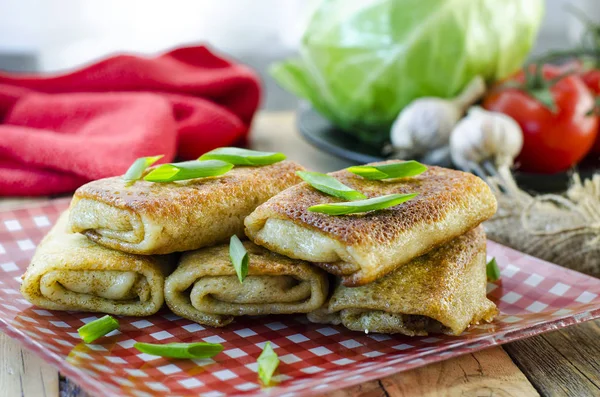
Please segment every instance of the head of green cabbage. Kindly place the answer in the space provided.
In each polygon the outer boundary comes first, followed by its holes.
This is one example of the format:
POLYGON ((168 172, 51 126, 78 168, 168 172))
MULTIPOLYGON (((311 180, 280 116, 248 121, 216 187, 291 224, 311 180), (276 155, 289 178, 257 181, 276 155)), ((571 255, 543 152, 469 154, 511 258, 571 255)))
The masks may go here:
POLYGON ((429 96, 449 98, 455 96, 475 75, 480 75, 490 82, 507 77, 520 68, 535 40, 543 12, 543 0, 324 0, 314 14, 303 37, 299 58, 286 60, 272 66, 271 73, 278 83, 292 93, 311 102, 318 111, 344 130, 355 134, 364 141, 378 144, 388 139, 390 125, 401 110, 415 98, 429 96))

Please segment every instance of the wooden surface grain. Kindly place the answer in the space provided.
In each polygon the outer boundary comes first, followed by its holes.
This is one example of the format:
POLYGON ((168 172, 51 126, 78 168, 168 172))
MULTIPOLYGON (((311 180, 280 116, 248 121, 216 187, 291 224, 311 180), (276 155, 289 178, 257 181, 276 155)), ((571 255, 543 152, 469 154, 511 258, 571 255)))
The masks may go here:
POLYGON ((57 371, 50 365, 27 350, 23 348, 17 343, 4 334, 0 333, 0 396, 5 397, 12 397, 16 396, 29 397, 36 397, 40 396, 49 397, 54 397, 58 395, 59 389, 59 380, 57 371))
MULTIPOLYGON (((440 362, 335 392, 332 396, 483 396, 600 396, 600 320, 575 326, 505 345, 505 349, 498 347, 440 362)), ((36 397, 40 396, 59 397, 59 374, 55 369, 23 348, 16 342, 0 333, 0 397, 36 397)), ((296 132, 294 114, 289 112, 259 114, 255 121, 251 142, 253 147, 260 150, 274 150, 286 153, 290 159, 300 162, 308 168, 322 172, 335 170, 350 166, 348 162, 334 158, 315 149, 303 141, 296 132)), ((60 382, 60 397, 85 397, 76 385, 66 379, 60 382)), ((0 200, 0 209, 37 201, 35 199, 12 198, 0 200)))
POLYGON ((537 392, 525 376, 513 363, 508 355, 500 348, 493 348, 436 363, 409 371, 393 375, 377 381, 369 382, 330 394, 335 397, 354 396, 426 396, 538 396, 537 392))
POLYGON ((544 396, 600 396, 600 319, 527 339, 511 343, 505 346, 506 351, 527 377, 544 396))

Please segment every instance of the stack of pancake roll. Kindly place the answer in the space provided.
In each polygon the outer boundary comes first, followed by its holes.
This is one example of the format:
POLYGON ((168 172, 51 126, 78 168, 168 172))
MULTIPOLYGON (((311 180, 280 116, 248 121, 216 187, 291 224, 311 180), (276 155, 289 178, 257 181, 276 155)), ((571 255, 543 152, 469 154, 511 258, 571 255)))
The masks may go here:
POLYGON ((424 335, 432 333, 461 334, 469 325, 492 320, 498 311, 486 295, 486 238, 481 224, 496 212, 496 200, 487 185, 473 174, 407 161, 395 160, 350 168, 328 174, 309 172, 280 153, 260 152, 236 148, 218 148, 195 161, 152 166, 161 156, 138 158, 125 175, 93 181, 77 189, 69 208, 39 245, 23 278, 21 293, 33 305, 52 310, 88 311, 131 316, 150 316, 166 304, 175 314, 206 326, 223 327, 242 316, 306 314, 311 322, 340 324, 354 331, 424 335))

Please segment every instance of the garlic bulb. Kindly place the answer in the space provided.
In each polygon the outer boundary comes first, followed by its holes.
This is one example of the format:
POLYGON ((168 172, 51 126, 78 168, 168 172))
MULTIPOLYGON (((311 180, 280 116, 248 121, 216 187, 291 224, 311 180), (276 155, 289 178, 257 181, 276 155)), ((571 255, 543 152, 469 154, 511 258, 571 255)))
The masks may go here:
POLYGON ((492 160, 497 168, 510 168, 513 164, 514 160, 521 150, 523 145, 523 134, 519 125, 510 117, 502 113, 487 111, 478 107, 472 107, 469 111, 467 116, 456 125, 450 136, 450 152, 454 163, 462 169, 471 169, 473 164, 479 164, 487 160, 492 160))
POLYGON ((397 157, 418 157, 431 150, 447 145, 451 131, 458 122, 468 107, 478 100, 485 92, 485 84, 481 76, 476 76, 467 86, 460 95, 453 99, 445 99, 433 97, 425 97, 417 99, 402 110, 392 126, 390 136, 391 142, 397 157))

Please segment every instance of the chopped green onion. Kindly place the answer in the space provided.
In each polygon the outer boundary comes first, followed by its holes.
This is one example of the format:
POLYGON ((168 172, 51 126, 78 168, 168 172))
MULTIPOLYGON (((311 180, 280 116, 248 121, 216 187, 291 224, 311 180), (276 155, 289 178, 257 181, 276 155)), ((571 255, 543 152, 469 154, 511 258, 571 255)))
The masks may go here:
POLYGON ((373 180, 392 179, 410 177, 418 175, 426 171, 427 167, 419 162, 412 160, 408 161, 396 163, 377 165, 372 165, 354 166, 347 169, 348 171, 368 179, 373 180))
POLYGON ((286 159, 285 155, 281 153, 256 151, 247 149, 232 147, 221 147, 213 150, 201 156, 198 160, 220 160, 228 162, 235 165, 244 165, 255 166, 268 165, 282 161, 286 159))
POLYGON ((412 193, 408 194, 392 194, 364 200, 348 202, 321 204, 313 206, 308 208, 309 211, 331 215, 342 215, 360 213, 388 208, 405 202, 410 200, 418 195, 417 193, 412 193))
POLYGON ((152 182, 169 182, 193 179, 198 178, 219 176, 224 174, 233 168, 232 164, 220 160, 198 161, 195 160, 178 163, 164 164, 152 170, 149 174, 144 177, 144 180, 152 182))
POLYGON ((248 273, 248 265, 249 259, 248 254, 243 244, 237 236, 233 235, 230 239, 230 248, 229 246, 230 259, 237 274, 240 283, 244 283, 243 282, 248 273))
POLYGON ((366 199, 367 196, 345 185, 333 177, 322 173, 305 171, 297 171, 296 174, 313 187, 318 190, 329 195, 347 200, 357 200, 366 199))
POLYGON ((150 166, 163 157, 165 155, 159 155, 155 156, 147 157, 142 157, 135 160, 129 168, 125 174, 123 178, 127 181, 132 182, 141 179, 145 170, 150 166))
POLYGON ((487 279, 490 281, 496 281, 501 278, 500 277, 500 270, 496 261, 495 257, 494 257, 487 263, 486 268, 487 279))
POLYGON ((78 329, 78 333, 85 343, 90 343, 103 336, 119 328, 119 322, 110 315, 105 315, 105 316, 84 325, 78 329))
POLYGON ((258 374, 261 380, 265 386, 269 384, 273 375, 279 364, 279 360, 277 355, 274 351, 272 347, 270 342, 266 342, 266 343, 261 354, 257 359, 258 367, 258 374))
POLYGON ((177 343, 159 344, 143 343, 139 342, 134 344, 134 347, 141 352, 146 354, 164 357, 184 359, 194 359, 211 358, 218 354, 223 350, 223 345, 216 343, 207 343, 203 342, 191 343, 177 343))

